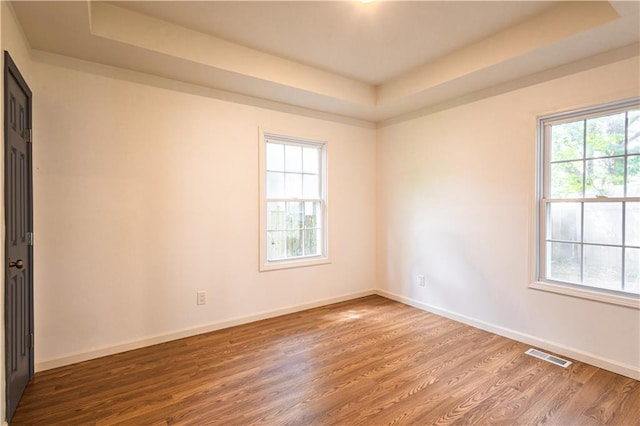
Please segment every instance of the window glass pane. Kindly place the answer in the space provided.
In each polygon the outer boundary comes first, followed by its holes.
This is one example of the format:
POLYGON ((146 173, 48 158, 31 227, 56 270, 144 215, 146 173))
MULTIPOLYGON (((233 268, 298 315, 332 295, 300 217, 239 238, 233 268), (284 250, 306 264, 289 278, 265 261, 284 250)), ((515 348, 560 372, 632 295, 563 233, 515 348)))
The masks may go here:
POLYGON ((305 202, 304 220, 304 228, 314 228, 319 227, 321 223, 320 218, 320 202, 305 202))
POLYGON ((627 197, 640 197, 640 155, 635 155, 627 157, 627 197))
POLYGON ((581 241, 580 233, 581 227, 581 203, 550 203, 548 206, 549 212, 548 219, 549 221, 547 226, 548 232, 547 239, 557 240, 579 242, 581 241))
POLYGON ((321 255, 320 242, 321 240, 320 231, 316 229, 305 229, 304 232, 304 255, 321 255))
POLYGON ((304 227, 305 225, 304 238, 304 251, 305 255, 321 255, 321 245, 322 239, 320 231, 321 223, 321 206, 320 202, 305 202, 305 220, 304 227))
POLYGON ((616 290, 621 290, 622 282, 621 276, 622 270, 622 248, 618 247, 596 246, 590 246, 584 246, 584 284, 591 286, 616 290))
POLYGON ((577 244, 550 242, 546 244, 547 254, 547 259, 546 263, 547 267, 546 275, 549 279, 567 282, 580 283, 581 279, 581 246, 577 244))
POLYGON ((621 155, 625 153, 625 112, 617 114, 594 118, 587 120, 586 125, 587 136, 586 137, 586 157, 600 157, 616 155, 621 155))
POLYGON ((588 111, 581 117, 576 115, 574 121, 545 127, 544 137, 551 138, 544 142, 545 156, 544 197, 547 197, 547 212, 539 219, 546 230, 542 242, 545 256, 543 276, 547 279, 579 284, 592 287, 640 294, 640 202, 630 201, 612 202, 612 198, 640 197, 640 109, 636 105, 621 112, 619 106, 613 106, 608 112, 601 108, 600 116, 587 117, 588 111), (549 201, 558 198, 577 198, 577 202, 565 203, 549 201))
POLYGON ((291 198, 302 198, 302 175, 295 173, 285 173, 285 193, 286 197, 291 198))
POLYGON ((622 203, 592 203, 588 202, 584 204, 584 242, 590 243, 613 244, 622 244, 622 203))
POLYGON ((583 183, 583 178, 582 173, 583 165, 583 161, 572 161, 574 162, 552 163, 550 167, 550 180, 551 184, 550 193, 550 198, 577 198, 582 197, 583 183))
POLYGON ((285 145, 285 171, 292 172, 302 172, 302 147, 294 145, 285 145))
POLYGON ((303 177, 303 198, 319 198, 319 182, 318 175, 309 175, 305 174, 303 177))
POLYGON ((302 240, 302 231, 301 230, 297 231, 287 231, 287 236, 286 240, 287 248, 287 257, 294 257, 303 255, 302 240))
POLYGON ((267 170, 272 171, 284 171, 284 145, 280 144, 270 143, 266 143, 266 166, 267 170))
POLYGON ((552 126, 551 131, 551 161, 568 160, 574 160, 583 158, 584 138, 584 120, 552 126))
POLYGON ((628 111, 628 123, 627 134, 628 140, 627 151, 629 154, 634 153, 640 153, 640 109, 628 111))
POLYGON ((266 198, 280 198, 284 196, 284 173, 278 172, 267 172, 266 187, 266 198))
POLYGON ((282 231, 274 231, 270 232, 267 232, 267 260, 275 260, 282 259, 286 258, 286 232, 282 231))
POLYGON ((627 245, 640 246, 640 202, 626 202, 625 223, 625 244, 627 245))
MULTIPOLYGON (((262 262, 277 261, 284 267, 290 265, 279 261, 293 260, 297 261, 306 256, 315 256, 324 255, 324 249, 327 245, 323 219, 325 177, 323 171, 325 166, 324 147, 321 143, 312 143, 287 137, 280 138, 276 135, 265 135, 266 142, 263 146, 264 162, 261 167, 265 195, 260 224, 263 246, 261 250, 262 262)), ((264 263, 265 268, 270 269, 268 265, 264 263)))
POLYGON ((625 251, 625 284, 624 291, 634 293, 640 293, 640 249, 627 248, 625 251))
POLYGON ((285 202, 268 202, 267 205, 267 230, 285 230, 285 202))
POLYGON ((319 170, 318 168, 319 164, 319 148, 313 148, 303 147, 303 171, 306 173, 318 174, 319 170))
POLYGON ((620 197, 624 196, 624 158, 621 157, 617 158, 613 158, 593 160, 586 161, 585 170, 586 174, 585 179, 585 197, 595 197, 599 196, 616 197, 620 197))
POLYGON ((301 229, 303 226, 303 208, 302 203, 296 202, 287 202, 286 205, 287 210, 286 225, 287 229, 301 229))

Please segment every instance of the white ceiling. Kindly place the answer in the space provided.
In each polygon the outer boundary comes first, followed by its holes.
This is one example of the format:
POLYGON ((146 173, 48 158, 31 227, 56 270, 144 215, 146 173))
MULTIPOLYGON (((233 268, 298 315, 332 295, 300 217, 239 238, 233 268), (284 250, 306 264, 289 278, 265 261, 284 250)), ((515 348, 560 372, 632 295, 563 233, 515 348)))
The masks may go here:
POLYGON ((12 2, 13 7, 32 48, 278 102, 375 122, 413 111, 619 48, 631 55, 640 53, 640 2, 530 2, 382 1, 366 4, 354 1, 252 2, 226 1, 55 2, 12 2))

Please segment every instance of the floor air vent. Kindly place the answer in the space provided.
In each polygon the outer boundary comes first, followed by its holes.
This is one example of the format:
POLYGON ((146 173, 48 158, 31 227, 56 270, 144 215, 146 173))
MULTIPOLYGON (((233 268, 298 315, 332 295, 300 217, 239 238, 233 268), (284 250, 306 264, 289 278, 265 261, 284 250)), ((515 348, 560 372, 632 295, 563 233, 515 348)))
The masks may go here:
POLYGON ((543 360, 565 368, 571 365, 571 361, 565 360, 546 353, 532 348, 524 352, 529 355, 543 360))

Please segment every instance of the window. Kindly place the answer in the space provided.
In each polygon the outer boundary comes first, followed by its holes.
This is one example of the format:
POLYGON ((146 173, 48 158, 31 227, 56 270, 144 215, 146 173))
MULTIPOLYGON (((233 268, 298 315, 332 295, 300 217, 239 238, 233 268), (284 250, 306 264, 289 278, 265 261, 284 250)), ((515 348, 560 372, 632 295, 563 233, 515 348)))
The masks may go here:
POLYGON ((327 209, 326 186, 326 143, 317 141, 290 137, 263 132, 261 140, 261 234, 260 242, 261 270, 279 269, 289 267, 304 266, 321 263, 327 263, 327 209))
POLYGON ((640 288, 640 103, 636 100, 628 102, 543 118, 539 122, 541 150, 539 205, 538 284, 550 284, 576 290, 575 295, 606 295, 595 298, 636 307, 640 288))

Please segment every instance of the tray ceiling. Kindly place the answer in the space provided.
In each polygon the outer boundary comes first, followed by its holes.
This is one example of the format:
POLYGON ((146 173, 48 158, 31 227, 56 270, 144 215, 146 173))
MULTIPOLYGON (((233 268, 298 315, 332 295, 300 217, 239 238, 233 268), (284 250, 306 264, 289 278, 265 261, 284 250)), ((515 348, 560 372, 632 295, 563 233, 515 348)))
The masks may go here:
POLYGON ((57 1, 33 2, 12 2, 14 10, 33 49, 142 72, 212 88, 373 122, 382 121, 573 62, 584 60, 614 49, 625 48, 628 56, 637 55, 640 36, 640 2, 448 2, 444 1, 406 2, 384 1, 365 4, 351 1, 272 2, 166 1, 115 2, 57 1))

